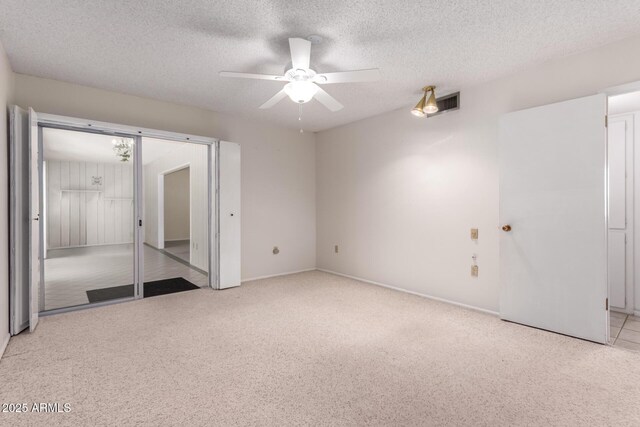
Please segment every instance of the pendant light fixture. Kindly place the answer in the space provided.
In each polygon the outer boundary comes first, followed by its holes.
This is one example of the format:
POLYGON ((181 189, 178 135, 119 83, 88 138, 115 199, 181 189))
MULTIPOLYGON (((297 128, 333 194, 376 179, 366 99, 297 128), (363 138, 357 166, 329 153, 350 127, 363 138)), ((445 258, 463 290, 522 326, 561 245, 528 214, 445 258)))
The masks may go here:
POLYGON ((438 110, 437 101, 435 95, 435 86, 425 86, 423 89, 424 93, 422 97, 418 103, 411 111, 412 114, 417 117, 424 117, 429 114, 433 114, 439 111, 438 110), (430 91, 430 95, 427 99, 427 95, 430 91))
POLYGON ((112 139, 113 148, 114 152, 121 162, 128 162, 133 154, 133 143, 131 139, 127 138, 121 138, 117 139, 112 139))

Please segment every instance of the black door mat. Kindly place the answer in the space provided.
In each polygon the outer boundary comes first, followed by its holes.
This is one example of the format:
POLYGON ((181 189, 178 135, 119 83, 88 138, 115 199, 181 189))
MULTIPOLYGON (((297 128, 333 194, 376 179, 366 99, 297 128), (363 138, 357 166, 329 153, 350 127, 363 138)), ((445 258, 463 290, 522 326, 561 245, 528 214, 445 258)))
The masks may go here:
MULTIPOLYGON (((144 298, 186 291, 198 289, 200 288, 180 276, 176 278, 166 279, 144 283, 144 298)), ((111 287, 91 290, 86 291, 90 303, 102 302, 122 298, 133 297, 134 293, 134 284, 111 287)))

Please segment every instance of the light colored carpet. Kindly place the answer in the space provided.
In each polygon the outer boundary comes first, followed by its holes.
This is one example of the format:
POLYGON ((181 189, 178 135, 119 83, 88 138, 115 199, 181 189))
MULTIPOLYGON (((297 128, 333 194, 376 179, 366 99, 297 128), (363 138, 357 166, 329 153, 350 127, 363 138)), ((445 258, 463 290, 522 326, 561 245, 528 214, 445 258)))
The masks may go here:
POLYGON ((70 414, 0 414, 1 425, 249 425, 567 425, 640 425, 640 353, 603 346, 501 321, 492 316, 320 272, 310 272, 247 283, 239 288, 222 291, 198 290, 84 311, 43 318, 35 334, 24 334, 12 339, 0 364, 0 402, 70 402, 70 414))

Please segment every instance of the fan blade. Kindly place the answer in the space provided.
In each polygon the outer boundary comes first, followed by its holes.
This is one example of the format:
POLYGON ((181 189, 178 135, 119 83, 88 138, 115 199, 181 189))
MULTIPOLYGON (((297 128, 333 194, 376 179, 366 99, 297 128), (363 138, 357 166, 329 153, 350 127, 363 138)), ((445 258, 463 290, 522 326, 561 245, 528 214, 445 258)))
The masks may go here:
POLYGON ((292 69, 308 69, 310 62, 310 56, 311 42, 307 40, 299 38, 290 38, 289 41, 291 55, 292 65, 292 69))
POLYGON ((262 74, 245 73, 237 72, 222 71, 218 74, 222 77, 242 78, 253 79, 273 80, 280 81, 284 81, 286 80, 284 76, 281 76, 262 74))
POLYGON ((325 91, 319 87, 314 97, 322 104, 331 111, 334 112, 341 110, 344 107, 339 102, 325 91))
POLYGON ((380 79, 380 74, 379 69, 371 69, 337 72, 318 74, 314 77, 314 82, 320 84, 346 83, 353 82, 365 82, 376 81, 380 79))
POLYGON ((284 98, 288 95, 286 93, 283 88, 282 90, 277 93, 271 98, 259 107, 261 109, 267 109, 272 107, 282 100, 284 98))

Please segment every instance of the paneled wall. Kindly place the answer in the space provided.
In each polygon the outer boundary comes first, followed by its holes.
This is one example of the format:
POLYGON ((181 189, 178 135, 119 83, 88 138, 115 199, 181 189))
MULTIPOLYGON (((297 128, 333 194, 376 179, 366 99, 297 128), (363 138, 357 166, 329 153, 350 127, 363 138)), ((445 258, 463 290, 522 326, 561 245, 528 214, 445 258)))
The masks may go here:
POLYGON ((45 162, 46 184, 46 236, 48 249, 83 246, 125 243, 133 242, 134 211, 133 196, 133 168, 131 163, 111 164, 76 162, 50 160, 45 162))
MULTIPOLYGON (((190 198, 190 263, 195 266, 206 271, 208 270, 208 253, 207 238, 208 222, 207 218, 208 212, 208 182, 207 147, 199 144, 183 143, 176 143, 176 148, 168 153, 143 166, 144 182, 144 190, 145 242, 155 247, 163 247, 163 242, 160 241, 159 228, 163 218, 158 201, 158 180, 167 173, 185 166, 189 166, 190 198)), ((145 144, 155 144, 151 139, 143 138, 143 159, 145 152, 145 144)))

